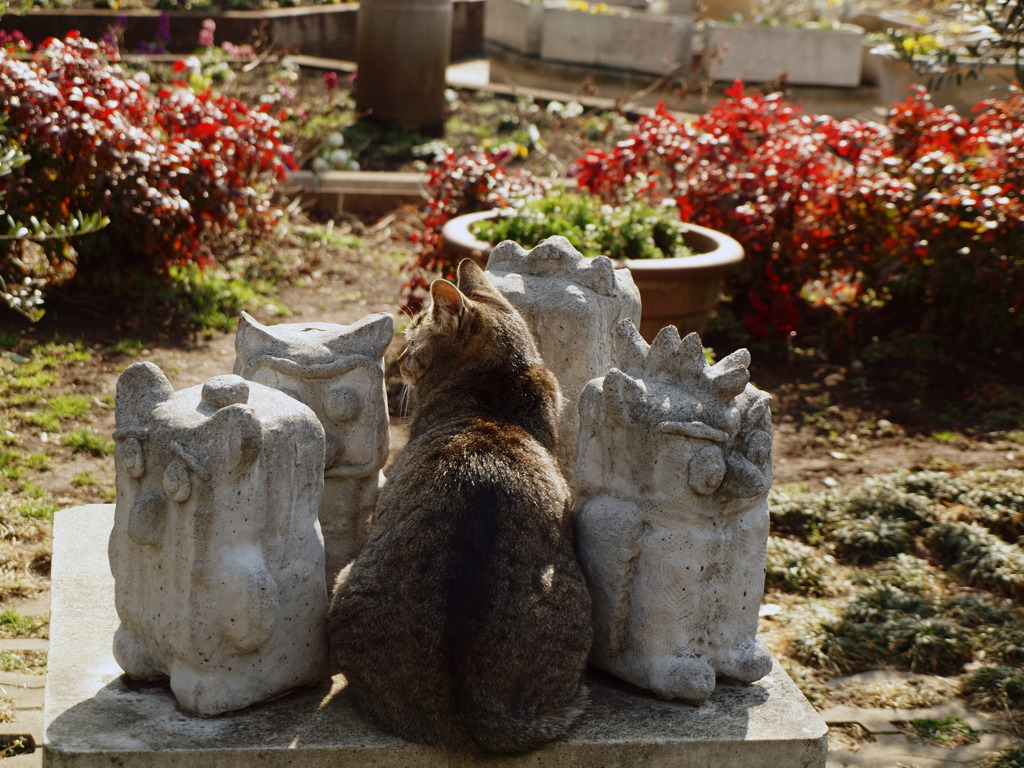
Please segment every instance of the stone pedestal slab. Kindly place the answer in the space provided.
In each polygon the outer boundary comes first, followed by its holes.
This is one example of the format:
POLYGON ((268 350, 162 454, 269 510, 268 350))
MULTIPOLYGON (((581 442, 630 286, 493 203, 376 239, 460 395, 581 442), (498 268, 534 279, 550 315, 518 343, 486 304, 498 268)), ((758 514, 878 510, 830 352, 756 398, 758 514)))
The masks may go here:
MULTIPOLYGON (((451 757, 438 750, 409 743, 379 732, 352 709, 341 677, 217 719, 183 714, 165 685, 128 683, 112 658, 112 640, 117 621, 105 548, 113 520, 114 505, 94 505, 61 511, 55 519, 50 653, 44 719, 45 765, 55 768, 209 766, 222 768, 344 766, 427 768, 472 765, 474 761, 451 757)), ((593 679, 591 708, 565 740, 526 756, 486 761, 497 766, 588 768, 637 766, 685 768, 823 768, 826 758, 826 726, 777 664, 768 676, 749 686, 719 685, 710 699, 698 707, 661 701, 604 677, 593 679)))

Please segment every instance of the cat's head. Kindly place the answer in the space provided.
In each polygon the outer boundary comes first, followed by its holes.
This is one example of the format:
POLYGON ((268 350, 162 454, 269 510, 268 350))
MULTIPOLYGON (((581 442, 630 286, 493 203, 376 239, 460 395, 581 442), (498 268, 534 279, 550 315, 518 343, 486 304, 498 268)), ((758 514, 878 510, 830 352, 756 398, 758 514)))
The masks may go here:
POLYGON ((435 280, 430 287, 432 304, 412 320, 405 333, 408 344, 400 359, 400 370, 407 383, 414 384, 427 372, 436 366, 445 366, 446 370, 517 371, 540 359, 530 331, 516 309, 489 281, 482 270, 472 261, 467 259, 459 263, 457 285, 442 279, 435 280))

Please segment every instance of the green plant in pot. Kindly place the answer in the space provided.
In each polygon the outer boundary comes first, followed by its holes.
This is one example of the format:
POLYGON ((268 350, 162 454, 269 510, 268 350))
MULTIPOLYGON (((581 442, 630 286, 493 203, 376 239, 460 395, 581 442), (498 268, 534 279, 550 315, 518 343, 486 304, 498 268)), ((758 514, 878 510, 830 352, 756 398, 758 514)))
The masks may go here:
POLYGON ((679 258, 693 255, 694 251, 687 245, 677 206, 671 199, 655 206, 644 200, 634 200, 626 204, 614 206, 587 192, 553 188, 540 197, 529 198, 503 215, 480 220, 470 226, 470 231, 481 240, 493 243, 511 239, 529 249, 547 237, 558 235, 568 238, 583 255, 589 257, 605 255, 613 259, 631 259, 679 258))
POLYGON ((640 292, 643 309, 640 333, 650 341, 664 325, 675 324, 683 334, 693 331, 702 332, 719 300, 723 275, 744 257, 738 242, 718 232, 681 221, 676 201, 668 198, 656 203, 638 196, 613 204, 586 190, 570 190, 558 187, 520 196, 510 196, 508 205, 454 217, 442 226, 443 247, 459 257, 469 256, 484 265, 492 246, 503 240, 512 240, 530 249, 549 236, 564 235, 585 257, 609 256, 619 268, 628 268, 640 292))

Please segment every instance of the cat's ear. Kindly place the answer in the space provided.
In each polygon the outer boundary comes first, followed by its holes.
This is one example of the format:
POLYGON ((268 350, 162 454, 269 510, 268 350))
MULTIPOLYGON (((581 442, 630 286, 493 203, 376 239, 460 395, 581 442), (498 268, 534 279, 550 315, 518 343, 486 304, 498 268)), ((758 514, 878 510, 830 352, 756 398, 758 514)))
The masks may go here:
POLYGON ((458 287, 465 295, 471 298, 485 296, 504 301, 504 297, 492 284, 478 264, 470 259, 464 259, 458 266, 458 287))
POLYGON ((430 290, 432 301, 431 312, 442 333, 452 333, 459 327, 466 315, 466 308, 464 296, 455 285, 445 279, 436 279, 431 283, 430 290))

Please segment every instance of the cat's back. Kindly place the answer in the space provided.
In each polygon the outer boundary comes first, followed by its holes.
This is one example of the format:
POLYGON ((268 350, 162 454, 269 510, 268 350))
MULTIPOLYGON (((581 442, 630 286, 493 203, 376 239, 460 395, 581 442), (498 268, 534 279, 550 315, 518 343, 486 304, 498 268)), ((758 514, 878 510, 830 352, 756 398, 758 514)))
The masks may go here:
POLYGON ((373 532, 332 604, 330 624, 337 662, 375 719, 389 729, 416 740, 462 750, 516 753, 535 748, 562 734, 581 711, 584 694, 580 681, 591 646, 590 599, 567 532, 568 495, 565 483, 547 450, 523 428, 471 418, 456 429, 434 429, 419 436, 396 463, 380 495, 373 532))

